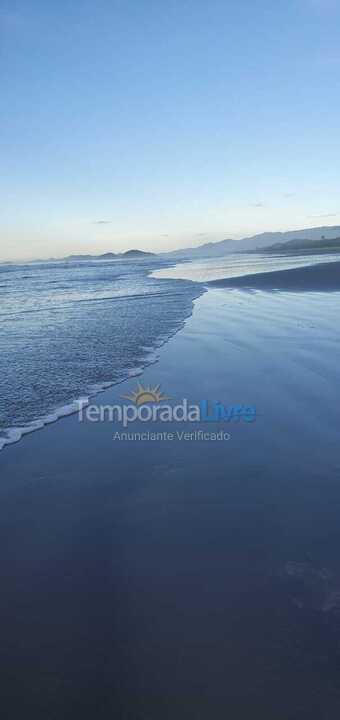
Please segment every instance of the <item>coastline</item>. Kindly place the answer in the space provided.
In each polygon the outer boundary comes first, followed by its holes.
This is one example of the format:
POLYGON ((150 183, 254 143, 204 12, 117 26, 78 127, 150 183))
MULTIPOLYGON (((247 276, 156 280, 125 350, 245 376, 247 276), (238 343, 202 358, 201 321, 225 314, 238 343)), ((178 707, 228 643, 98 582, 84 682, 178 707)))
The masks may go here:
POLYGON ((5 272, 2 286, 1 323, 3 329, 0 362, 0 387, 2 400, 0 446, 19 440, 23 434, 39 429, 65 415, 72 413, 76 402, 85 395, 95 396, 97 392, 128 377, 154 360, 154 353, 179 328, 191 313, 193 299, 203 291, 203 287, 183 281, 155 280, 149 275, 155 267, 164 267, 165 263, 153 260, 148 262, 68 263, 28 266, 23 270, 15 266, 9 274, 5 272))
MULTIPOLYGON (((136 367, 123 370, 120 378, 102 383, 88 384, 79 396, 68 400, 67 403, 50 409, 47 413, 34 419, 25 426, 12 426, 0 430, 0 452, 10 445, 16 444, 27 435, 45 429, 48 425, 52 425, 70 415, 77 413, 80 404, 85 397, 94 399, 103 393, 109 388, 126 382, 131 378, 141 375, 147 367, 158 362, 159 358, 158 350, 166 345, 170 339, 180 331, 192 314, 195 301, 209 288, 237 288, 245 290, 279 290, 299 292, 310 291, 332 292, 340 289, 340 262, 329 262, 282 270, 262 272, 203 282, 192 281, 195 286, 200 287, 200 291, 193 295, 191 311, 183 316, 183 320, 171 331, 164 337, 160 337, 153 347, 147 349, 147 353, 142 354, 136 367)), ((147 273, 151 277, 157 277, 160 271, 151 270, 147 273)), ((176 281, 182 281, 180 275, 176 281)), ((172 269, 171 264, 168 269, 172 269)))
POLYGON ((217 280, 212 280, 208 284, 213 287, 235 288, 268 290, 277 290, 301 292, 304 291, 321 291, 325 292, 340 291, 340 262, 335 261, 331 263, 323 263, 295 268, 265 272, 217 280))
MULTIPOLYGON (((1 652, 4 670, 4 706, 19 716, 19 711, 70 717, 76 712, 86 719, 92 717, 100 697, 99 713, 139 718, 212 716, 220 720, 228 713, 240 718, 256 711, 265 719, 286 720, 298 703, 303 717, 317 718, 338 706, 335 637, 338 631, 337 609, 329 594, 321 602, 307 581, 297 588, 293 568, 310 566, 317 577, 323 567, 333 576, 332 589, 340 585, 340 570, 337 550, 340 534, 336 508, 340 502, 338 432, 340 417, 334 393, 338 383, 338 294, 257 293, 256 297, 235 289, 211 289, 194 302, 194 311, 183 327, 159 350, 160 362, 145 369, 140 379, 143 385, 158 385, 174 401, 185 397, 194 402, 200 399, 257 406, 257 422, 228 424, 229 442, 114 442, 112 423, 80 423, 74 414, 0 453, 4 592, 0 600, 5 631, 1 652), (318 678, 318 694, 309 692, 315 672, 318 678), (307 638, 314 637, 312 669, 307 638), (18 684, 24 688, 20 699, 15 692, 18 684)), ((133 392, 136 383, 133 379, 105 390, 96 401, 101 404, 118 402, 121 395, 133 392)), ((162 431, 170 428, 164 424, 154 426, 162 431)), ((206 429, 221 429, 212 422, 206 429)))
MULTIPOLYGON (((88 381, 81 394, 77 397, 71 398, 64 404, 53 407, 48 411, 22 426, 12 426, 5 428, 0 428, 0 453, 7 447, 17 443, 27 435, 44 429, 49 425, 53 425, 64 418, 77 413, 79 408, 79 403, 83 402, 84 398, 96 398, 109 388, 123 383, 142 374, 147 367, 158 362, 160 349, 178 332, 184 327, 187 319, 191 316, 195 300, 205 292, 204 286, 196 283, 191 284, 199 287, 200 291, 192 294, 190 310, 184 312, 181 320, 170 330, 160 335, 152 347, 140 347, 139 356, 135 368, 120 368, 121 376, 113 380, 95 383, 88 381)), ((152 277, 152 269, 146 274, 152 277)))

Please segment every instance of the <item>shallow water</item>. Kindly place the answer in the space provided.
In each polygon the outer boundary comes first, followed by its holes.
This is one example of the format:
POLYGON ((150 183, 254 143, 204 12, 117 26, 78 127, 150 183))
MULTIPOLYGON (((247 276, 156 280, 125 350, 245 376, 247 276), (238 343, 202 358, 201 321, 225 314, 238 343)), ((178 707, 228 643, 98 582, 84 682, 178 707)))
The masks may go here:
POLYGON ((192 309, 192 301, 201 291, 197 285, 183 281, 150 279, 149 270, 165 264, 155 259, 146 261, 72 262, 40 263, 21 265, 0 265, 0 446, 20 438, 23 429, 38 427, 74 410, 74 403, 79 397, 93 393, 112 383, 118 382, 139 370, 154 359, 156 349, 174 332, 179 328, 192 309))
POLYGON ((170 278, 185 279, 203 283, 209 281, 277 270, 281 270, 329 262, 337 262, 340 258, 339 254, 292 255, 248 254, 232 253, 220 258, 211 258, 199 261, 195 260, 186 262, 182 262, 169 268, 156 269, 152 276, 156 278, 170 278))
MULTIPOLYGON (((213 278, 230 277, 256 272, 338 260, 338 256, 273 257, 253 255, 231 255, 224 258, 190 263, 181 263, 173 268, 168 261, 156 258, 136 261, 129 260, 37 263, 22 265, 0 265, 0 447, 20 439, 22 435, 75 411, 79 398, 95 394, 109 385, 123 381, 157 359, 157 348, 179 329, 192 310, 192 300, 203 292, 203 283, 213 278)), ((291 309, 287 297, 276 300, 289 316, 291 312, 300 314, 303 304, 313 302, 307 294, 297 308, 291 309)), ((260 310, 263 303, 266 314, 269 302, 258 297, 256 303, 250 302, 249 313, 260 310)), ((244 295, 228 293, 230 312, 236 297, 241 301, 244 295)), ((339 302, 330 301, 337 315, 339 302)), ((253 317, 259 331, 263 321, 253 317)), ((315 313, 319 313, 320 303, 315 303, 315 313)))
MULTIPOLYGON (((143 371, 143 385, 160 385, 173 402, 182 398, 257 405, 257 422, 226 425, 232 436, 229 442, 113 442, 113 423, 78 422, 76 415, 41 433, 36 433, 0 455, 1 539, 3 590, 0 597, 0 613, 4 620, 1 654, 4 671, 3 704, 8 717, 31 717, 134 718, 205 718, 243 720, 254 715, 264 720, 317 720, 339 717, 340 578, 339 473, 339 334, 338 313, 340 293, 275 293, 212 289, 199 298, 184 328, 160 350, 160 362, 143 371)), ((97 399, 102 404, 119 402, 123 389, 115 385, 97 399)), ((124 394, 134 391, 136 380, 124 383, 124 394)), ((174 429, 174 425, 158 424, 157 430, 174 429)), ((132 429, 145 431, 145 424, 136 422, 132 429)))

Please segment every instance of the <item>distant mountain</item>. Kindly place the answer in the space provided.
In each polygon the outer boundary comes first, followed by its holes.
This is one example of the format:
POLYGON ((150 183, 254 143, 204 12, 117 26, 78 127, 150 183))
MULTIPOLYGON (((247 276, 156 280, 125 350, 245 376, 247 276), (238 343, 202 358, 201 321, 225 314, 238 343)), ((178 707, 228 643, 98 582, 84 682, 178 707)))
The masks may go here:
MULTIPOLYGON (((133 249, 117 254, 110 252, 99 255, 86 254, 82 255, 71 255, 61 259, 65 261, 73 261, 127 259, 135 259, 156 256, 172 260, 209 258, 222 257, 230 253, 259 252, 267 248, 275 247, 275 250, 268 250, 273 252, 283 250, 283 246, 292 241, 299 241, 299 243, 311 243, 326 240, 334 240, 340 238, 340 226, 325 226, 284 232, 267 232, 244 238, 240 240, 228 239, 216 242, 210 242, 202 245, 159 254, 133 249)), ((49 262, 57 262, 61 261, 51 258, 49 262)), ((295 247, 290 245, 292 252, 295 247)), ((316 245, 310 249, 317 249, 316 245)), ((35 262, 43 262, 37 260, 35 262)))
POLYGON ((211 242, 194 248, 187 248, 162 254, 170 258, 172 257, 184 259, 197 258, 222 257, 229 253, 242 252, 246 252, 270 246, 276 243, 283 244, 291 240, 308 238, 311 241, 318 241, 323 237, 326 239, 333 239, 340 236, 340 226, 329 226, 327 227, 320 227, 284 232, 266 232, 239 240, 226 239, 215 243, 211 242))
POLYGON ((300 239, 294 239, 284 243, 277 243, 264 248, 263 247, 250 252, 273 253, 291 253, 315 251, 331 252, 340 251, 340 236, 334 239, 322 237, 320 240, 300 239))
POLYGON ((151 256, 155 256, 155 253, 133 249, 127 251, 123 253, 114 253, 110 252, 99 255, 71 255, 64 258, 62 260, 71 261, 98 260, 109 260, 113 259, 134 258, 136 259, 151 256))
POLYGON ((156 253, 142 251, 137 249, 132 249, 120 254, 120 257, 135 257, 135 258, 147 256, 154 256, 155 254, 156 253))
POLYGON ((185 259, 185 258, 206 257, 204 258, 213 257, 218 257, 238 250, 242 241, 238 241, 230 239, 226 239, 218 242, 211 242, 195 247, 191 247, 168 252, 161 254, 167 257, 173 257, 185 259))

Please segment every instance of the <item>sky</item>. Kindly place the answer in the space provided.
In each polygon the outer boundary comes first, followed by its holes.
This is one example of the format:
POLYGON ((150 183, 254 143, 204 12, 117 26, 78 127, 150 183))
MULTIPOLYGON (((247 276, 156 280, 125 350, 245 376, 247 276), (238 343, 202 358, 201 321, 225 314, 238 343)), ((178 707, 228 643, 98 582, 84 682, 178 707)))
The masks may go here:
POLYGON ((157 252, 229 238, 239 238, 260 232, 340 224, 339 162, 340 70, 340 3, 336 0, 287 0, 283 4, 267 0, 106 0, 90 1, 2 0, 0 8, 0 76, 1 82, 0 147, 0 260, 60 257, 69 253, 119 251, 138 248, 157 252))

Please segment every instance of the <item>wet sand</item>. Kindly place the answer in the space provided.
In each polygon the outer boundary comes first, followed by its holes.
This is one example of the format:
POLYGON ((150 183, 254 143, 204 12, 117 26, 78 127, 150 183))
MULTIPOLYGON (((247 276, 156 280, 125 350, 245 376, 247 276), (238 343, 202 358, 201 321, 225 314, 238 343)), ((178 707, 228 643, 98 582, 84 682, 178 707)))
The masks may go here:
POLYGON ((315 265, 285 270, 274 271, 242 276, 210 281, 209 286, 216 287, 254 289, 269 290, 298 291, 340 291, 340 262, 335 262, 331 263, 322 263, 315 265))
MULTIPOLYGON (((2 588, 0 596, 2 713, 5 718, 84 719, 116 717, 122 720, 200 720, 259 717, 263 720, 336 718, 340 711, 339 667, 340 621, 336 596, 339 585, 340 503, 339 311, 340 293, 248 292, 213 289, 196 301, 192 319, 160 352, 160 362, 146 370, 139 380, 150 386, 160 383, 165 394, 178 401, 182 398, 257 405, 257 422, 228 424, 229 442, 114 442, 112 424, 80 423, 74 415, 31 435, 0 453, 1 544, 0 549, 2 588)), ((135 388, 135 379, 99 395, 98 403, 114 403, 135 388)), ((154 430, 173 430, 173 426, 159 424, 154 430)), ((212 422, 204 430, 221 429, 212 422)), ((133 431, 146 430, 135 422, 133 431)))

